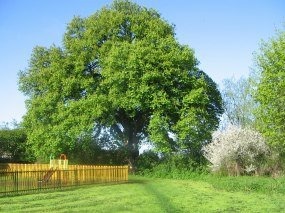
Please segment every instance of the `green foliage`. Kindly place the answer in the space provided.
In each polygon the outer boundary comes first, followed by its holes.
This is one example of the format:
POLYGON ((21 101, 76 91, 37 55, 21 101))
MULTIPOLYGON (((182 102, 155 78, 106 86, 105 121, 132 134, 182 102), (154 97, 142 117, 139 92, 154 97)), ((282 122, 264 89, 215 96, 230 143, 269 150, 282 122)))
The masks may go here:
POLYGON ((222 96, 225 110, 223 120, 223 126, 225 127, 229 125, 232 125, 246 127, 254 127, 255 120, 254 111, 257 105, 252 96, 252 78, 241 78, 237 80, 233 78, 229 79, 225 79, 223 82, 222 96))
POLYGON ((137 172, 141 174, 145 173, 149 173, 147 172, 152 171, 153 168, 159 164, 161 160, 160 159, 158 155, 159 154, 154 152, 150 150, 148 151, 146 151, 139 155, 137 162, 137 172))
POLYGON ((261 46, 259 54, 256 57, 256 61, 258 72, 260 73, 260 77, 257 86, 255 97, 259 104, 256 112, 256 116, 258 120, 257 127, 260 132, 266 137, 268 143, 274 148, 280 152, 284 154, 285 152, 285 112, 284 108, 285 102, 285 89, 284 91, 285 85, 285 32, 280 30, 275 37, 271 39, 267 42, 263 42, 261 46))
POLYGON ((266 161, 261 169, 262 169, 262 174, 268 176, 277 177, 284 176, 285 166, 285 159, 283 155, 277 150, 271 150, 271 152, 266 161))
POLYGON ((0 129, 0 163, 1 161, 10 162, 29 162, 34 161, 34 157, 29 148, 31 148, 27 145, 26 140, 27 142, 26 137, 27 137, 25 132, 23 129, 19 128, 14 129, 4 128, 5 129, 0 129))
POLYGON ((187 179, 199 176, 202 174, 206 174, 208 173, 205 165, 202 164, 202 162, 198 162, 192 158, 192 157, 187 154, 180 154, 176 153, 178 154, 167 154, 163 156, 160 157, 159 161, 156 161, 156 163, 152 164, 152 166, 146 169, 139 170, 139 174, 150 177, 163 178, 164 178, 187 179))
POLYGON ((75 148, 67 154, 70 163, 73 164, 86 164, 107 165, 119 165, 126 164, 128 163, 126 159, 128 157, 125 149, 121 148, 105 149, 98 145, 99 144, 98 139, 93 140, 89 141, 90 140, 76 144, 75 148))
POLYGON ((138 156, 138 148, 144 139, 153 142, 160 151, 168 152, 179 149, 199 150, 202 143, 210 138, 210 132, 218 126, 220 113, 222 113, 221 98, 216 85, 208 76, 197 68, 198 63, 194 55, 194 51, 188 46, 179 44, 175 37, 174 27, 164 20, 157 11, 145 8, 129 1, 114 1, 112 5, 103 8, 91 16, 86 18, 75 17, 68 25, 65 35, 62 48, 53 46, 49 48, 36 47, 33 51, 28 69, 21 72, 19 80, 20 88, 29 98, 27 102, 27 113, 24 119, 24 125, 28 132, 28 141, 32 146, 37 156, 48 156, 52 153, 72 152, 78 143, 94 136, 94 132, 107 131, 110 137, 109 142, 125 148, 130 164, 134 164, 138 156))

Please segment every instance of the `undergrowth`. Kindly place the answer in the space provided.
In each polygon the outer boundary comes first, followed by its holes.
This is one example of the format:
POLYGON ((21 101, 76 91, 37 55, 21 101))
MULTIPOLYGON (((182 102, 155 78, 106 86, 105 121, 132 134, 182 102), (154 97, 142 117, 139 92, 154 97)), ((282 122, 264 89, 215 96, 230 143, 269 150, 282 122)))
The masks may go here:
POLYGON ((208 168, 205 164, 194 161, 186 155, 172 155, 166 156, 159 158, 152 152, 148 152, 143 155, 139 162, 140 167, 137 173, 138 175, 147 177, 156 178, 172 179, 181 180, 190 180, 201 181, 206 182, 212 185, 215 189, 219 190, 223 190, 231 192, 238 192, 238 191, 250 193, 250 192, 271 193, 278 193, 285 194, 285 177, 280 176, 280 177, 275 178, 268 176, 227 176, 222 173, 210 173, 208 168))
POLYGON ((278 193, 285 194, 285 177, 281 177, 275 178, 264 176, 225 176, 216 174, 212 174, 208 172, 205 168, 193 169, 185 169, 172 168, 165 165, 161 164, 150 170, 146 170, 138 175, 154 178, 161 178, 170 179, 185 180, 189 179, 197 181, 201 181, 206 182, 210 184, 218 190, 223 190, 233 192, 241 191, 244 192, 249 192, 272 193, 278 193))

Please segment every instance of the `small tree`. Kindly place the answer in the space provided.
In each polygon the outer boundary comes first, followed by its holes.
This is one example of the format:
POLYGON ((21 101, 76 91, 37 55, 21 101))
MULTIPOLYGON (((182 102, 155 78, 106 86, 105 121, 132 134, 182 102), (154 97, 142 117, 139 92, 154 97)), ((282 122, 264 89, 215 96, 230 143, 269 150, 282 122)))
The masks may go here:
POLYGON ((255 173, 259 172, 261 167, 265 161, 267 156, 269 153, 269 149, 265 142, 264 138, 257 132, 253 130, 246 128, 242 128, 235 126, 230 126, 224 131, 214 131, 213 136, 212 142, 204 147, 204 155, 207 160, 211 163, 211 168, 213 172, 225 172, 228 174, 233 174, 237 175, 242 174, 248 174, 255 173))
POLYGON ((7 126, 1 129, 0 127, 0 161, 7 162, 30 162, 34 161, 34 157, 27 143, 27 137, 25 132, 24 129, 18 127, 15 129, 10 129, 7 126))
POLYGON ((230 125, 235 125, 245 127, 253 127, 255 120, 254 111, 257 105, 253 98, 251 94, 252 90, 252 83, 251 85, 252 78, 245 78, 236 79, 233 78, 229 79, 225 79, 223 82, 223 88, 221 92, 223 100, 224 110, 223 123, 225 126, 230 125))
POLYGON ((275 37, 271 38, 268 42, 263 42, 255 59, 256 65, 256 73, 260 74, 260 79, 258 79, 256 91, 254 97, 259 104, 255 114, 257 119, 257 129, 263 134, 271 148, 277 150, 281 155, 285 155, 285 112, 284 108, 285 102, 285 89, 284 91, 285 83, 285 32, 284 30, 277 33, 275 37))

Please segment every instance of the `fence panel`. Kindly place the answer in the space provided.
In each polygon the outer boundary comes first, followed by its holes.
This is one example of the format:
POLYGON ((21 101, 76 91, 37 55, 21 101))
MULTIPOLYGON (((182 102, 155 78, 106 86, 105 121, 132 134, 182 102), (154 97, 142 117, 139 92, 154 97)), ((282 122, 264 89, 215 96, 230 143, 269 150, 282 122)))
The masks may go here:
MULTIPOLYGON (((48 189, 59 189, 57 188, 76 186, 90 184, 103 183, 120 182, 124 182, 128 180, 128 166, 93 166, 81 167, 82 166, 69 170, 56 170, 50 169, 33 171, 29 171, 30 168, 25 167, 26 171, 18 170, 20 171, 0 171, 0 195, 14 194, 23 193, 31 191, 38 191, 48 189)), ((24 167, 16 167, 22 169, 24 167)))

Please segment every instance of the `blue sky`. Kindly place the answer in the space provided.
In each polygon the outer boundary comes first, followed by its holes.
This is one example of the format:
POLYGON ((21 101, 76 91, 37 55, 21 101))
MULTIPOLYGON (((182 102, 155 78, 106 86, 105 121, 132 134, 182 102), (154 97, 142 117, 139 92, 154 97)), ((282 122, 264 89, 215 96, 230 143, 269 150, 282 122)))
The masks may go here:
MULTIPOLYGON (((282 29, 285 21, 285 0, 168 0, 135 0, 138 4, 157 9, 167 21, 176 25, 176 35, 180 43, 188 45, 195 50, 196 56, 200 62, 200 67, 216 82, 220 85, 225 78, 247 76, 253 64, 252 53, 258 49, 261 39, 266 40, 275 34, 276 29, 282 29)), ((32 0, 0 0, 0 122, 10 122, 14 119, 19 122, 26 111, 24 102, 25 98, 23 94, 19 92, 17 82, 18 78, 17 73, 26 68, 33 48, 37 45, 48 47, 53 44, 60 45, 66 26, 75 15, 86 17, 113 1, 107 0, 42 0, 38 1, 32 0)))

